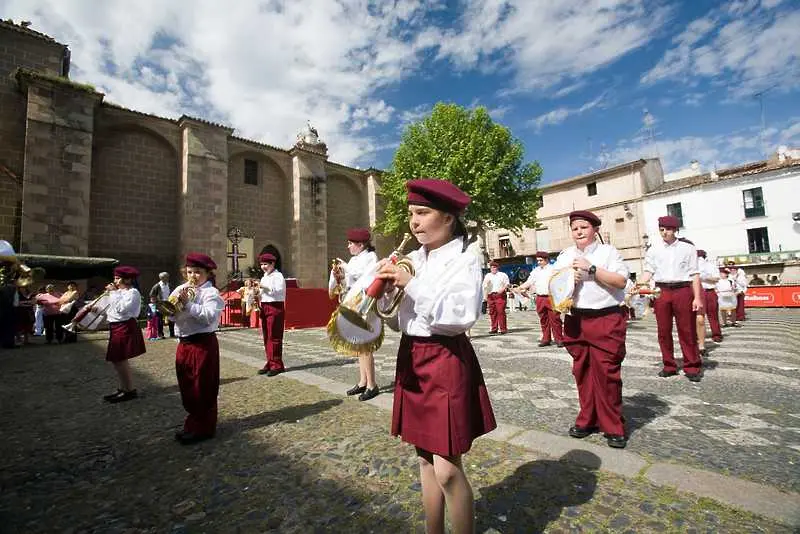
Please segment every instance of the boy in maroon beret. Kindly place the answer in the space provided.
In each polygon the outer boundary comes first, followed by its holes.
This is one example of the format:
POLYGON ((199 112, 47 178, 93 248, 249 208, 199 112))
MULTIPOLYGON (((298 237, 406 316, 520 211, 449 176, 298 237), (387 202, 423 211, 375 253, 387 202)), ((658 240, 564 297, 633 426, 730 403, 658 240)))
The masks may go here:
POLYGON ((499 265, 495 260, 490 263, 490 272, 485 275, 483 281, 483 287, 487 302, 487 307, 490 318, 490 334, 507 334, 507 316, 506 312, 507 298, 507 290, 510 284, 508 276, 503 272, 499 270, 499 265))
POLYGON ((704 307, 696 250, 695 246, 679 239, 675 236, 681 223, 676 216, 663 216, 658 219, 659 230, 662 240, 648 249, 645 259, 644 274, 638 285, 646 287, 653 278, 657 287, 661 288, 661 296, 652 303, 657 320, 658 336, 664 368, 658 373, 659 377, 670 377, 678 374, 674 353, 672 330, 673 317, 677 326, 679 341, 684 360, 683 369, 685 375, 691 382, 700 382, 702 373, 701 359, 697 342, 697 329, 696 314, 703 313, 704 307))
POLYGON ((536 312, 539 317, 542 333, 542 337, 538 345, 542 347, 551 345, 551 337, 555 339, 557 347, 563 346, 563 327, 560 314, 553 309, 549 293, 549 281, 555 271, 549 262, 549 253, 539 250, 536 254, 537 267, 532 270, 527 280, 513 291, 526 295, 532 287, 536 295, 535 300, 536 312))
POLYGON ((259 256, 260 266, 264 274, 259 283, 260 291, 260 318, 263 341, 265 348, 266 362, 263 368, 259 370, 257 374, 265 374, 270 377, 282 373, 285 369, 282 357, 282 343, 285 320, 285 305, 286 285, 284 277, 281 272, 276 269, 277 258, 271 253, 264 253, 259 256))
POLYGON ((108 293, 108 306, 106 310, 106 316, 109 326, 109 341, 105 359, 113 364, 119 379, 119 387, 115 393, 103 397, 105 401, 111 403, 123 402, 137 398, 138 394, 133 385, 133 378, 128 360, 146 352, 144 337, 137 321, 141 307, 141 296, 139 292, 134 286, 134 281, 139 275, 139 271, 134 267, 122 265, 114 268, 114 282, 105 286, 108 293))
POLYGON ((716 291, 716 285, 720 277, 719 270, 715 263, 708 261, 706 251, 699 249, 697 250, 699 274, 702 288, 704 308, 704 313, 697 313, 697 331, 699 352, 701 356, 706 356, 705 341, 706 334, 705 319, 707 316, 712 334, 712 340, 718 343, 722 341, 722 334, 719 320, 718 301, 718 297, 716 291))
POLYGON ((181 310, 175 314, 175 326, 179 341, 176 351, 176 372, 183 405, 187 413, 182 431, 178 432, 175 437, 184 446, 212 438, 215 433, 217 418, 217 402, 220 370, 219 349, 216 333, 225 303, 214 284, 214 270, 218 266, 209 256, 199 253, 188 253, 185 262, 187 282, 177 287, 170 296, 178 299, 181 310))

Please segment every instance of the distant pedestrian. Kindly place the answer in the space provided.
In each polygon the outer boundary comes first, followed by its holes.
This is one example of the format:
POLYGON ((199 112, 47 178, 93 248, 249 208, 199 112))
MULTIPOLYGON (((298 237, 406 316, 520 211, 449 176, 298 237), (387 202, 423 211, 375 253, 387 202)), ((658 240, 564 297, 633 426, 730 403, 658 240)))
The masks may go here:
POLYGON ((190 252, 186 257, 185 263, 188 282, 180 285, 171 293, 182 303, 182 310, 175 316, 176 330, 180 339, 176 352, 176 372, 183 405, 187 413, 182 431, 178 432, 175 437, 182 445, 188 445, 212 438, 215 434, 217 419, 217 402, 220 375, 219 348, 216 332, 225 304, 214 283, 214 270, 218 266, 208 255, 190 252))
POLYGON ((161 316, 158 309, 158 298, 152 294, 150 297, 150 302, 147 308, 147 323, 145 337, 150 341, 154 341, 159 339, 159 325, 161 322, 161 316))
POLYGON ((138 394, 133 385, 133 378, 129 363, 129 359, 136 357, 146 352, 142 331, 138 324, 138 319, 141 308, 141 294, 134 286, 139 273, 136 268, 122 265, 114 268, 114 283, 106 285, 106 289, 109 293, 109 303, 106 313, 110 334, 106 356, 106 360, 112 363, 117 373, 119 380, 119 387, 115 393, 104 396, 104 400, 110 403, 124 402, 137 398, 138 394))

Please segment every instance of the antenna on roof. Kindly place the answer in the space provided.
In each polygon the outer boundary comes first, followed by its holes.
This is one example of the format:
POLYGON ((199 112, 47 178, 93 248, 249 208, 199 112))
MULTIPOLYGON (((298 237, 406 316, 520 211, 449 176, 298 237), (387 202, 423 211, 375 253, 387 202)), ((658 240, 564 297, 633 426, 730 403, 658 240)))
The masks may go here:
POLYGON ((773 85, 758 92, 754 93, 753 97, 759 99, 760 107, 760 113, 761 127, 759 136, 762 153, 766 160, 769 156, 766 144, 766 129, 765 112, 764 95, 779 84, 773 84, 773 85))

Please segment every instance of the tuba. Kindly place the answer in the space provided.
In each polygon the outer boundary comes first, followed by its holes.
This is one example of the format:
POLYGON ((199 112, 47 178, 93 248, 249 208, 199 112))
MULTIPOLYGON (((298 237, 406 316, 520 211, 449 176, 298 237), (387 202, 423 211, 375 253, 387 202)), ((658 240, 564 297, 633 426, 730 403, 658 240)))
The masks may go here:
POLYGON ((185 309, 185 303, 182 302, 179 295, 183 294, 187 302, 194 300, 196 293, 195 285, 188 285, 183 288, 179 294, 172 295, 166 300, 157 302, 156 306, 163 316, 173 316, 181 312, 185 309))
MULTIPOLYGON (((388 307, 382 310, 377 302, 383 294, 388 283, 384 280, 376 278, 377 265, 361 277, 347 293, 341 303, 333 313, 327 327, 327 331, 330 342, 335 351, 350 355, 374 352, 382 345, 384 335, 383 322, 395 316, 405 292, 401 288, 397 291, 388 307)), ((413 276, 416 272, 410 259, 402 255, 402 251, 411 238, 411 234, 406 233, 402 241, 387 259, 413 276)))
POLYGON ((25 288, 42 281, 45 277, 45 270, 40 267, 31 268, 24 264, 18 263, 14 263, 8 267, 0 266, 0 287, 12 282, 17 288, 25 288))

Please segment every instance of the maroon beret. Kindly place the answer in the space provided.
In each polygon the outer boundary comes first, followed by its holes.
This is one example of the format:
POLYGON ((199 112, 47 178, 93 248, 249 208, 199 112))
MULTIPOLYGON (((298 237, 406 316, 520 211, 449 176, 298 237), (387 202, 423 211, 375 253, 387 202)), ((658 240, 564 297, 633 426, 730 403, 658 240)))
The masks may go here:
POLYGON ((672 228, 676 229, 680 227, 680 222, 677 217, 671 216, 663 216, 658 218, 658 223, 659 227, 668 228, 672 228))
POLYGON ((699 257, 706 258, 707 256, 706 251, 705 251, 701 249, 697 249, 697 256, 699 257))
POLYGON ((537 251, 535 255, 536 258, 541 258, 547 260, 549 260, 549 254, 545 251, 537 251))
POLYGON ((569 221, 570 223, 577 219, 584 220, 588 222, 593 226, 597 227, 601 225, 601 221, 600 218, 590 211, 586 210, 579 210, 569 213, 569 221))
POLYGON ((452 214, 459 215, 463 213, 466 207, 470 203, 471 198, 459 188, 448 181, 439 179, 420 179, 416 180, 411 180, 406 183, 406 187, 408 191, 408 204, 427 206, 452 214))
POLYGON ((123 265, 119 265, 114 270, 114 276, 126 279, 133 279, 138 277, 140 273, 139 270, 131 266, 123 265))
POLYGON ((188 267, 197 267, 204 268, 208 270, 212 270, 217 268, 216 263, 207 255, 199 253, 188 253, 186 256, 185 265, 188 267))
POLYGON ((499 264, 498 262, 493 260, 489 264, 490 267, 495 266, 499 266, 499 264))
POLYGON ((276 262, 276 258, 273 254, 269 253, 264 253, 258 256, 258 258, 260 263, 272 263, 276 262))
POLYGON ((346 237, 348 241, 365 243, 369 242, 371 237, 369 229, 365 228, 352 228, 347 231, 346 237))

